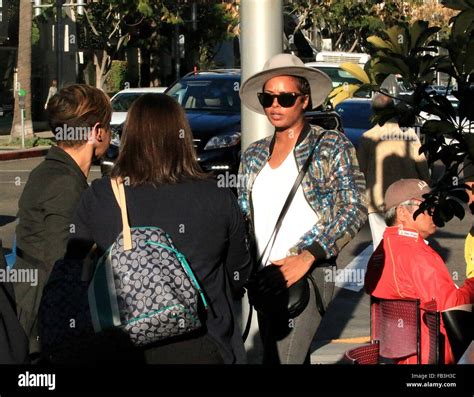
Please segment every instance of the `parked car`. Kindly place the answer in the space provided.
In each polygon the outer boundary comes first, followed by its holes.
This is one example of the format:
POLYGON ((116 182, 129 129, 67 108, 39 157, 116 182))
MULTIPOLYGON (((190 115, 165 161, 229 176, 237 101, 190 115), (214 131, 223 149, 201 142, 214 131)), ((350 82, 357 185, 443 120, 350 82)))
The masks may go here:
MULTIPOLYGON (((335 111, 339 114, 344 132, 355 146, 357 147, 360 137, 364 132, 373 127, 369 119, 373 114, 371 106, 371 95, 367 92, 357 93, 354 98, 344 100, 335 107, 335 111)), ((306 66, 317 68, 327 74, 331 79, 333 84, 333 88, 346 84, 359 84, 361 82, 340 67, 340 63, 351 61, 358 64, 363 67, 365 62, 370 58, 364 54, 353 54, 352 59, 342 55, 347 53, 339 53, 323 52, 321 58, 315 62, 307 62, 306 66), (334 62, 327 62, 330 60, 334 62)))
MULTIPOLYGON (((223 69, 211 71, 203 71, 196 73, 190 73, 169 87, 166 93, 174 98, 183 106, 190 124, 199 161, 204 170, 216 173, 226 172, 237 173, 239 165, 241 152, 241 106, 239 94, 240 84, 240 69, 223 69)), ((321 125, 327 128, 340 128, 341 124, 339 118, 335 112, 310 111, 306 116, 310 123, 321 125)))
MULTIPOLYGON (((193 134, 194 144, 200 164, 203 170, 217 174, 226 172, 236 173, 239 167, 241 151, 241 106, 239 94, 240 84, 240 69, 221 69, 220 70, 202 71, 189 73, 174 83, 166 90, 166 94, 171 96, 177 100, 185 110, 193 134)), ((342 130, 340 118, 336 112, 320 111, 316 110, 306 112, 306 117, 310 123, 319 125, 325 128, 342 130)), ((121 128, 117 127, 111 146, 118 154, 119 140, 121 128)), ((109 166, 113 164, 113 158, 108 158, 109 166)))
POLYGON ((212 71, 203 71, 196 73, 189 73, 169 87, 166 93, 176 99, 179 104, 184 108, 193 134, 194 144, 201 167, 206 171, 222 171, 237 172, 240 156, 241 126, 241 106, 239 94, 240 84, 240 70, 232 69, 224 69, 212 71))
POLYGON ((112 114, 111 122, 112 136, 111 143, 107 152, 100 162, 102 175, 108 174, 113 166, 119 150, 121 133, 128 111, 132 103, 139 97, 148 93, 163 93, 167 87, 143 87, 141 88, 130 88, 122 90, 117 93, 111 98, 112 114))
MULTIPOLYGON (((372 98, 372 93, 368 92, 357 92, 353 98, 347 99, 335 106, 335 110, 339 115, 341 119, 344 131, 356 148, 362 134, 373 127, 371 120, 373 113, 371 106, 372 98)), ((369 54, 357 53, 333 52, 323 52, 317 54, 315 62, 310 62, 306 63, 307 66, 316 68, 326 73, 331 78, 334 88, 338 87, 345 84, 359 84, 361 82, 340 67, 341 63, 347 62, 357 64, 362 68, 370 58, 369 54)), ((394 75, 389 75, 380 87, 392 95, 396 96, 405 90, 400 80, 394 75)))
POLYGON ((342 127, 346 135, 351 141, 355 147, 357 147, 361 136, 367 131, 373 127, 370 119, 373 114, 370 98, 350 98, 352 99, 347 99, 337 105, 335 110, 340 117, 342 123, 342 127))
POLYGON ((139 97, 147 93, 163 93, 167 87, 145 87, 143 88, 130 88, 120 91, 111 98, 112 111, 113 111, 112 115, 111 124, 113 126, 121 125, 125 121, 128 110, 133 102, 139 97))

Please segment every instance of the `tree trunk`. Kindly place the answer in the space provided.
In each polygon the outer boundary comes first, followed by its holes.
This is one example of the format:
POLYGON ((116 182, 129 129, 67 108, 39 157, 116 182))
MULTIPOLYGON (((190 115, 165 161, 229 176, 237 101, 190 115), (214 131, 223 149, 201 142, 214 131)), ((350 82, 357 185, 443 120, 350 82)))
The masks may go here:
POLYGON ((359 38, 356 38, 356 39, 351 47, 348 52, 353 52, 356 48, 359 43, 359 38))
POLYGON ((141 55, 140 74, 141 78, 140 85, 142 87, 149 87, 150 85, 150 75, 151 59, 150 55, 151 55, 150 51, 148 49, 142 48, 141 51, 141 55))
POLYGON ((19 5, 19 31, 18 54, 17 60, 18 80, 18 86, 14 88, 15 101, 14 108, 14 114, 11 132, 11 137, 21 137, 21 112, 19 108, 18 93, 18 89, 22 89, 26 91, 25 104, 25 135, 33 135, 33 130, 31 116, 31 50, 32 44, 31 40, 32 28, 32 5, 30 0, 20 0, 19 5))
POLYGON ((338 51, 340 43, 343 37, 343 33, 340 33, 338 39, 337 39, 335 44, 334 45, 334 51, 338 51))
POLYGON ((104 86, 109 62, 109 56, 105 50, 98 50, 94 52, 94 62, 96 74, 96 88, 101 89, 99 90, 104 90, 104 86))
POLYGON ((102 75, 100 58, 98 54, 99 54, 99 51, 94 51, 94 58, 95 74, 95 78, 96 88, 101 88, 102 75))

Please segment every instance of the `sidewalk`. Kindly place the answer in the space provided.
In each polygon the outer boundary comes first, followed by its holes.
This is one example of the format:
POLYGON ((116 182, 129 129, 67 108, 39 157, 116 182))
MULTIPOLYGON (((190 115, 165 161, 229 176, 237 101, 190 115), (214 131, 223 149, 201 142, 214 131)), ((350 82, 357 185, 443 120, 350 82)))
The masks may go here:
POLYGON ((325 315, 311 347, 311 364, 334 364, 339 362, 342 358, 345 351, 363 344, 369 342, 370 338, 370 297, 362 291, 358 292, 354 292, 341 288, 337 288, 335 292, 334 298, 325 315))
MULTIPOLYGON (((21 159, 40 157, 45 156, 51 146, 40 146, 27 149, 16 148, 2 145, 2 143, 8 142, 10 138, 9 134, 8 135, 0 136, 0 161, 16 160, 21 159)), ((35 137, 44 138, 52 138, 53 136, 52 131, 35 132, 34 135, 35 137)))
MULTIPOLYGON (((364 292, 363 287, 358 293, 344 287, 338 282, 334 292, 333 299, 328 308, 311 345, 311 364, 335 364, 340 362, 347 350, 370 342, 370 297, 364 292)), ((370 228, 367 222, 355 237, 341 252, 337 261, 339 270, 351 267, 365 250, 371 246, 371 237, 370 228)), ((258 331, 258 325, 254 316, 249 336, 245 344, 249 364, 262 363, 263 349, 258 331)), ((242 327, 245 326, 248 314, 248 303, 244 304, 239 316, 242 320, 242 327)))
MULTIPOLYGON (((354 292, 341 288, 336 288, 333 301, 331 302, 311 345, 311 364, 335 364, 340 362, 347 350, 369 342, 370 338, 370 297, 362 291, 354 292)), ((260 364, 263 359, 263 349, 258 331, 258 323, 254 312, 250 334, 245 344, 249 364, 260 364)), ((244 304, 243 310, 236 308, 239 315, 245 326, 248 314, 248 304, 244 304)))

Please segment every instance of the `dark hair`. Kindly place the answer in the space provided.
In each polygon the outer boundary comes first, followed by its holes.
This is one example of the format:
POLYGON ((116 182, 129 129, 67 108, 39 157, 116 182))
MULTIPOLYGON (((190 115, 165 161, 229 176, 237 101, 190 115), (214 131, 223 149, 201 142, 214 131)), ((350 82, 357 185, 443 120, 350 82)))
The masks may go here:
POLYGON ((304 110, 309 110, 313 108, 312 104, 311 93, 311 89, 309 83, 305 78, 298 76, 293 76, 296 80, 298 88, 302 94, 304 94, 308 96, 309 100, 307 108, 304 110))
POLYGON ((311 97, 311 91, 310 86, 308 82, 305 78, 298 76, 290 76, 296 79, 297 84, 298 88, 302 94, 309 95, 307 96, 311 97))
MULTIPOLYGON (((93 127, 97 122, 105 129, 109 129, 112 111, 110 101, 104 92, 94 87, 82 84, 74 84, 63 88, 58 92, 49 100, 47 110, 49 126, 54 134, 65 129, 73 128, 77 130, 82 129, 86 130, 93 127)), ((83 134, 83 139, 62 139, 59 144, 70 147, 80 145, 87 143, 87 134, 83 134)))
POLYGON ((176 183, 187 177, 198 179, 208 177, 202 171, 197 161, 190 128, 185 113, 179 104, 170 96, 163 94, 145 94, 137 99, 129 109, 123 132, 121 148, 117 161, 111 173, 112 177, 128 178, 128 182, 133 186, 149 183, 155 184, 176 183))

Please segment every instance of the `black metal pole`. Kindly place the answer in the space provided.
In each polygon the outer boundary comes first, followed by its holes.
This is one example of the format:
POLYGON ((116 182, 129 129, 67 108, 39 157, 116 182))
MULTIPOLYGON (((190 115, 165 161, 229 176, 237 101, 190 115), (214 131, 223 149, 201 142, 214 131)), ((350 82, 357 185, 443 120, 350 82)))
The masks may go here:
POLYGON ((55 39, 56 43, 55 48, 56 46, 57 68, 57 77, 58 89, 62 88, 62 47, 61 43, 62 31, 62 10, 63 0, 56 0, 56 30, 55 39))

